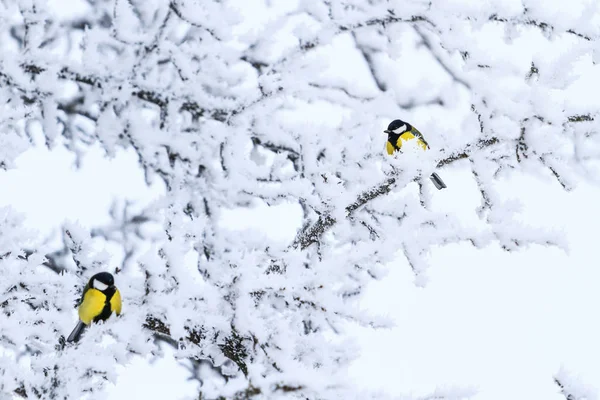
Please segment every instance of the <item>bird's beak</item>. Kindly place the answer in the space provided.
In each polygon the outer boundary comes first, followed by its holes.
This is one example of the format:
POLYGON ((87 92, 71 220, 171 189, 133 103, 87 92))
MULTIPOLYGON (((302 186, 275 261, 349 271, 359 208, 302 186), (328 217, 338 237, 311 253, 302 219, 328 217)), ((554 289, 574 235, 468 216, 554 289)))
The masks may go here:
POLYGON ((386 130, 383 131, 383 132, 388 134, 393 132, 391 132, 391 131, 386 129, 386 130))

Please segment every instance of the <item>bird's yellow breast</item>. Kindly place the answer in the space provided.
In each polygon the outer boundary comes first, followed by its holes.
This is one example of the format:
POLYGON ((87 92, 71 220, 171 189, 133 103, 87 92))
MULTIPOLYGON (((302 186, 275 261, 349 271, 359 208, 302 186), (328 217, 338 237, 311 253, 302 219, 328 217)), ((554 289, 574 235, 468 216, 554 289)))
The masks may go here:
MULTIPOLYGON (((78 312, 80 320, 87 325, 91 324, 95 317, 99 316, 102 312, 106 304, 107 299, 105 294, 98 290, 90 287, 84 294, 82 303, 79 307, 78 312)), ((118 315, 121 313, 122 303, 120 293, 117 289, 110 300, 110 310, 118 315)))
MULTIPOLYGON (((414 134, 409 131, 408 131, 399 136, 397 140, 396 145, 397 149, 401 149, 402 147, 403 142, 415 139, 416 137, 414 134)), ((388 140, 386 143, 386 149, 388 154, 391 155, 394 153, 395 149, 393 145, 388 140)), ((424 150, 427 150, 427 144, 421 140, 419 139, 417 142, 420 147, 424 150)))
POLYGON ((103 293, 96 289, 92 288, 89 288, 84 295, 83 300, 78 310, 79 317, 81 321, 88 325, 92 322, 93 319, 101 313, 105 305, 106 297, 103 293))

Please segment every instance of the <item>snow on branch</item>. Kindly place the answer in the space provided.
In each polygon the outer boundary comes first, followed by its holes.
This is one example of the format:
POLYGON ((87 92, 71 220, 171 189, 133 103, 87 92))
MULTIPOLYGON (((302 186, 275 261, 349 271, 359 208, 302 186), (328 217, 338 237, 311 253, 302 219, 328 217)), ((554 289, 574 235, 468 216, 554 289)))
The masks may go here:
POLYGON ((594 400, 598 398, 598 396, 596 392, 579 378, 570 373, 563 368, 562 368, 554 375, 554 382, 559 388, 561 393, 565 398, 567 400, 594 400))
MULTIPOLYGON (((176 356, 189 361, 203 398, 334 398, 354 398, 343 371, 358 352, 342 340, 346 321, 366 326, 387 326, 389 321, 357 310, 360 296, 371 280, 381 278, 383 266, 403 256, 423 284, 431 249, 466 240, 478 248, 493 242, 510 251, 532 244, 563 245, 559 235, 511 222, 520 209, 494 188, 499 175, 535 170, 549 175, 567 190, 593 174, 600 125, 597 110, 580 102, 570 89, 577 78, 588 79, 598 39, 595 8, 577 22, 538 15, 528 9, 509 17, 455 5, 450 11, 442 2, 408 4, 400 10, 385 3, 349 1, 347 8, 330 1, 304 1, 283 10, 265 3, 249 14, 216 0, 155 2, 91 0, 80 16, 62 19, 40 2, 12 2, 22 7, 0 10, 0 50, 4 56, 0 68, 0 169, 14 168, 16 157, 31 147, 40 131, 49 147, 64 145, 80 158, 93 142, 113 157, 120 148, 134 149, 148 184, 157 178, 164 182, 165 194, 141 212, 130 212, 128 206, 114 205, 110 223, 90 230, 74 223, 64 224, 58 246, 31 244, 10 211, 0 234, 3 302, 0 324, 2 349, 12 350, 11 363, 23 350, 32 364, 32 372, 1 377, 8 391, 31 397, 72 396, 98 392, 112 376, 114 362, 125 365, 132 354, 160 354, 157 342, 176 346, 176 356), (55 347, 72 326, 75 303, 91 272, 112 270, 123 289, 125 310, 122 316, 91 328, 77 350, 87 354, 82 361, 72 346, 55 347), (478 190, 480 226, 472 226, 451 213, 436 212, 425 177, 437 169, 442 174, 464 168, 478 190), (256 205, 287 205, 295 210, 277 222, 284 232, 298 232, 292 243, 266 238, 260 232, 229 230, 221 219, 229 210, 256 213, 256 205), (433 148, 426 156, 391 159, 384 154, 384 126, 395 118, 405 119, 421 130, 433 148), (557 34, 575 40, 574 50, 538 53, 534 46, 520 42, 524 37, 554 48, 557 34), (94 349, 104 336, 115 340, 101 355, 94 349), (211 365, 211 375, 196 367, 203 362, 211 365)), ((433 394, 429 398, 459 398, 460 393, 433 394)))

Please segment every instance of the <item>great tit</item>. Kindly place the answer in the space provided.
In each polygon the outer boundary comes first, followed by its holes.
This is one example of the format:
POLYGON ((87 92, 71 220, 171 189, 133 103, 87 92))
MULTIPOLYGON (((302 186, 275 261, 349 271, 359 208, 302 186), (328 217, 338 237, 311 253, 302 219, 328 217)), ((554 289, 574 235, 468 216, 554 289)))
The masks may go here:
MULTIPOLYGON (((388 134, 386 145, 387 154, 392 155, 397 151, 401 150, 403 142, 411 140, 417 139, 417 144, 424 150, 428 150, 429 146, 421 133, 414 127, 410 124, 399 119, 397 119, 392 121, 384 132, 388 134)), ((441 178, 435 172, 429 177, 437 189, 440 190, 447 187, 441 178)))
POLYGON ((114 286, 114 277, 109 272, 101 272, 92 276, 84 289, 78 310, 79 318, 79 322, 69 336, 66 342, 77 342, 82 334, 83 330, 93 322, 104 321, 114 312, 120 316, 122 305, 120 291, 114 286))

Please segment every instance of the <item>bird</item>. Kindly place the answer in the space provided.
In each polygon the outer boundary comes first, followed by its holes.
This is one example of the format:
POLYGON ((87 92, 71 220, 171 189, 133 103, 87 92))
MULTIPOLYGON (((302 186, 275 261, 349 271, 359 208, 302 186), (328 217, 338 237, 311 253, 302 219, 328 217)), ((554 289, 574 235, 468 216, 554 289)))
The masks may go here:
POLYGON ((114 279, 113 275, 107 272, 101 272, 92 276, 89 280, 83 291, 78 309, 79 321, 69 336, 66 342, 77 342, 85 328, 93 322, 103 321, 110 317, 113 312, 120 316, 122 305, 121 296, 119 291, 114 284, 114 279))
MULTIPOLYGON (((417 139, 417 145, 424 150, 429 150, 429 145, 421 133, 412 125, 399 119, 394 119, 383 132, 388 134, 386 145, 386 149, 389 156, 402 149, 403 142, 417 139)), ((440 190, 447 187, 438 174, 434 172, 431 174, 430 178, 436 188, 440 190)))

